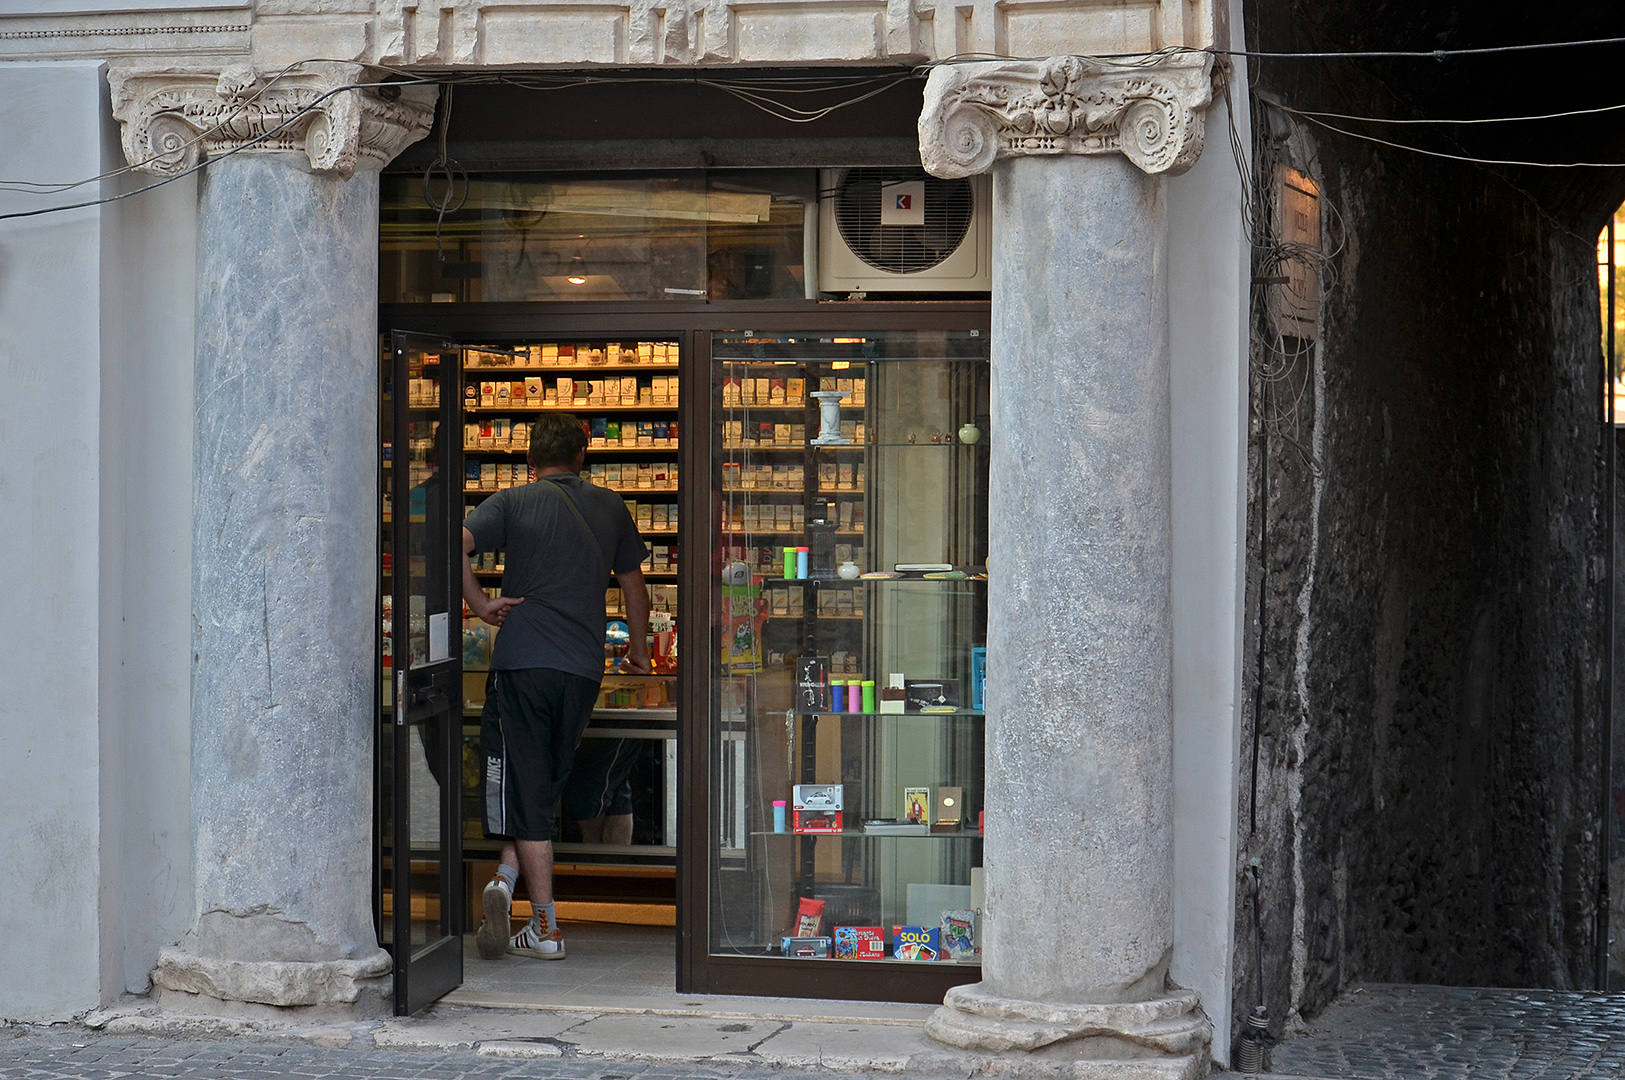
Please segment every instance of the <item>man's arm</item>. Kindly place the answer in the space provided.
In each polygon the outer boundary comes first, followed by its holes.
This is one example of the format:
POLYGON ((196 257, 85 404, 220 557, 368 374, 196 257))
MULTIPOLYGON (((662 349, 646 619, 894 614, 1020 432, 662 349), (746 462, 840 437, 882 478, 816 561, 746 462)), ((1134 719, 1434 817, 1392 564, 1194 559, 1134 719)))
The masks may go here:
MULTIPOLYGON (((501 626, 507 615, 509 608, 523 602, 523 598, 501 597, 493 599, 486 595, 474 575, 470 557, 477 544, 473 535, 465 526, 462 530, 463 544, 462 569, 462 592, 463 598, 475 616, 493 626, 501 626)), ((645 615, 648 610, 645 602, 645 615)))
POLYGON ((647 589, 642 571, 638 569, 614 574, 624 599, 630 635, 627 666, 634 673, 649 674, 652 669, 647 649, 650 603, 647 589))

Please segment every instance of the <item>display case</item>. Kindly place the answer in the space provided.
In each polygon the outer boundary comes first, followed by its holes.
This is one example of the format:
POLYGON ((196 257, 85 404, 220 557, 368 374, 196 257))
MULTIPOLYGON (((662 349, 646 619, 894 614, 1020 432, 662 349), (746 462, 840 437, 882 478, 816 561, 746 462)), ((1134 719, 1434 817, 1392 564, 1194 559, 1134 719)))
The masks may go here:
POLYGON ((768 992, 940 1000, 942 984, 979 979, 985 662, 988 351, 986 334, 974 329, 845 332, 720 332, 710 337, 714 633, 710 672, 710 761, 709 954, 714 971, 736 958, 756 961, 752 979, 728 984, 768 992))

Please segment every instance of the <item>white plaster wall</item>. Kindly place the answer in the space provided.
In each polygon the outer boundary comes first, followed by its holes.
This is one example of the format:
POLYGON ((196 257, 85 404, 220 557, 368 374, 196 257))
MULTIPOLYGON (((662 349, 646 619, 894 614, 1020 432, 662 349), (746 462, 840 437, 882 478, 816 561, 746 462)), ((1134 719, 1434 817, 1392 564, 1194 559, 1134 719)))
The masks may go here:
MULTIPOLYGON (((1197 990, 1214 1027, 1213 1057, 1228 1064, 1230 1024, 1235 883, 1236 817, 1244 566, 1247 331, 1250 259, 1240 214, 1242 183, 1231 153, 1226 106, 1222 100, 1208 113, 1206 150, 1195 169, 1168 182, 1173 504, 1175 947, 1169 975, 1179 985, 1197 990)), ((1248 140, 1245 69, 1238 64, 1232 87, 1243 145, 1248 140)), ((1240 42, 1240 0, 1230 6, 1240 42)))
MULTIPOLYGON (((101 699, 103 824, 102 983, 104 997, 147 990, 159 947, 176 942, 188 927, 192 906, 189 781, 193 349, 197 200, 196 179, 191 177, 106 205, 102 213, 101 319, 102 433, 101 542, 101 699)), ((105 104, 101 121, 103 170, 123 168, 118 127, 105 104)), ((153 176, 127 173, 102 183, 104 198, 154 184, 153 176)))
MULTIPOLYGON (((0 1019, 61 1019, 98 1005, 100 848, 98 676, 100 407, 99 278, 99 211, 87 209, 0 222, 0 579, 0 890, 0 1019)), ((86 62, 0 64, 0 179, 56 180, 90 178, 101 171, 99 65, 86 62)), ((43 205, 47 200, 0 190, 0 213, 43 205)), ((96 197, 95 184, 71 194, 96 197)))

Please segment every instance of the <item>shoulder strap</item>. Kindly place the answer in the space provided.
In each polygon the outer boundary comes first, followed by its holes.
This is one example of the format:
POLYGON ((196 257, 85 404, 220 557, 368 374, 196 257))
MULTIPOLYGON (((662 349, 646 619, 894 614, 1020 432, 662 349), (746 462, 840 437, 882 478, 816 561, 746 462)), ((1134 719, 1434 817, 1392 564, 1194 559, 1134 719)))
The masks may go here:
POLYGON ((611 575, 602 547, 571 494, 560 485, 551 481, 547 481, 549 487, 556 491, 587 537, 597 558, 603 578, 607 581, 611 575))

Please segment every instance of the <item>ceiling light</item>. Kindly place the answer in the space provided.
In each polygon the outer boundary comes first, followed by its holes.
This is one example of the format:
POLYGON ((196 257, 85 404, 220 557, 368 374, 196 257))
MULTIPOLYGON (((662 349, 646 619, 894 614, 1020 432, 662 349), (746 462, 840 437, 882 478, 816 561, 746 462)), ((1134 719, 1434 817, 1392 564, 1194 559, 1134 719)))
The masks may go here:
POLYGON ((577 285, 581 285, 587 283, 587 277, 576 275, 572 275, 566 279, 570 284, 577 285))

